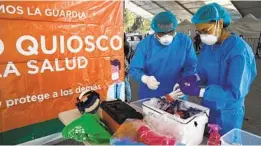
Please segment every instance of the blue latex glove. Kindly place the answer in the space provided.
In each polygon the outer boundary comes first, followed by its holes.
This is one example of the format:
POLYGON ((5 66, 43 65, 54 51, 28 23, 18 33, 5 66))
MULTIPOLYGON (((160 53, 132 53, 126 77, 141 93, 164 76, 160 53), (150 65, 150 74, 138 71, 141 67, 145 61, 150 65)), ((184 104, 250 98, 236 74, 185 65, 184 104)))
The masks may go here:
POLYGON ((192 76, 187 76, 182 78, 179 82, 180 88, 183 93, 187 95, 194 96, 199 96, 200 92, 200 89, 202 89, 198 87, 196 81, 197 83, 197 76, 195 75, 190 75, 192 76))

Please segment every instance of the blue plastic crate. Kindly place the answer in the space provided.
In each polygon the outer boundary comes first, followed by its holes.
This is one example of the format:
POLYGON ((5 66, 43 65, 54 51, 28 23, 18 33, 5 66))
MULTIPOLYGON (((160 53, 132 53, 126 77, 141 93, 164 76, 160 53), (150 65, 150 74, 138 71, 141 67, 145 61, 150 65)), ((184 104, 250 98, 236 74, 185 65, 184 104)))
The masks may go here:
POLYGON ((240 146, 241 145, 261 145, 261 137, 254 134, 252 134, 243 130, 239 129, 234 129, 230 131, 221 137, 221 144, 224 145, 236 145, 240 146))

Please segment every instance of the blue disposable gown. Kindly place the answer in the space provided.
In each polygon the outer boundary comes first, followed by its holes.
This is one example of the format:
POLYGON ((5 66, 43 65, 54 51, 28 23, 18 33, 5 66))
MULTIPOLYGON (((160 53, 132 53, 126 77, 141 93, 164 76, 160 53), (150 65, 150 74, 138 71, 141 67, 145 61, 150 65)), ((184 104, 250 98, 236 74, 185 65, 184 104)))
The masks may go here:
POLYGON ((210 108, 210 116, 209 123, 214 123, 219 125, 222 127, 221 134, 224 134, 230 130, 234 128, 241 128, 245 111, 244 108, 244 102, 245 98, 249 91, 250 86, 257 74, 255 58, 252 49, 246 42, 236 35, 233 34, 228 38, 221 44, 216 44, 212 46, 204 45, 200 53, 198 63, 198 73, 200 77, 202 83, 205 83, 206 88, 202 102, 202 106, 203 105, 210 108))
POLYGON ((177 33, 173 40, 171 44, 167 46, 162 45, 157 39, 154 35, 150 35, 144 39, 137 45, 135 54, 130 64, 130 68, 129 72, 132 78, 133 78, 140 83, 139 94, 139 99, 155 97, 163 96, 173 91, 173 87, 181 76, 185 76, 195 74, 196 72, 197 59, 191 39, 183 33, 177 33), (141 80, 142 75, 154 76, 160 83, 160 84, 157 90, 152 90, 148 88, 146 84, 142 83, 141 80))

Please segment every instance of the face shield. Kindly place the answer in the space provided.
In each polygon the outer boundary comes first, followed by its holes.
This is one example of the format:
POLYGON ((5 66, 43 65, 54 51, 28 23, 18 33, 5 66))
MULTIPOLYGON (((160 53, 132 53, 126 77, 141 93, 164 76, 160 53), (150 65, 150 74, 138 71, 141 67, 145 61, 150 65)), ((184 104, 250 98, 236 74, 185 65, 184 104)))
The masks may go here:
POLYGON ((193 16, 192 19, 192 23, 196 24, 197 30, 199 31, 202 42, 208 45, 212 45, 218 42, 220 38, 222 30, 230 24, 231 20, 230 14, 229 14, 227 10, 218 4, 216 3, 210 3, 212 4, 205 5, 199 8, 193 16))
POLYGON ((209 45, 213 45, 218 42, 219 39, 221 35, 222 29, 221 25, 220 24, 219 25, 220 21, 216 21, 213 23, 214 22, 208 23, 204 23, 196 25, 197 30, 200 35, 201 41, 205 44, 209 45))

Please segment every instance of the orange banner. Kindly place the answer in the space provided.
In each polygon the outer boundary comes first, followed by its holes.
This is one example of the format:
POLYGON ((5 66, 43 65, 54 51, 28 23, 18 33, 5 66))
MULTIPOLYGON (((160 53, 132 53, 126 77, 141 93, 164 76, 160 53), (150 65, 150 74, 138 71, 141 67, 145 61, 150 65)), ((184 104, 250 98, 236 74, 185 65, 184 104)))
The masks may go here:
POLYGON ((121 1, 99 1, 79 2, 70 1, 68 2, 1 2, 0 7, 0 109, 1 114, 0 131, 1 132, 56 118, 60 112, 75 108, 76 97, 84 90, 97 90, 104 100, 109 96, 110 87, 116 83, 124 81, 123 31, 123 6, 121 1))

